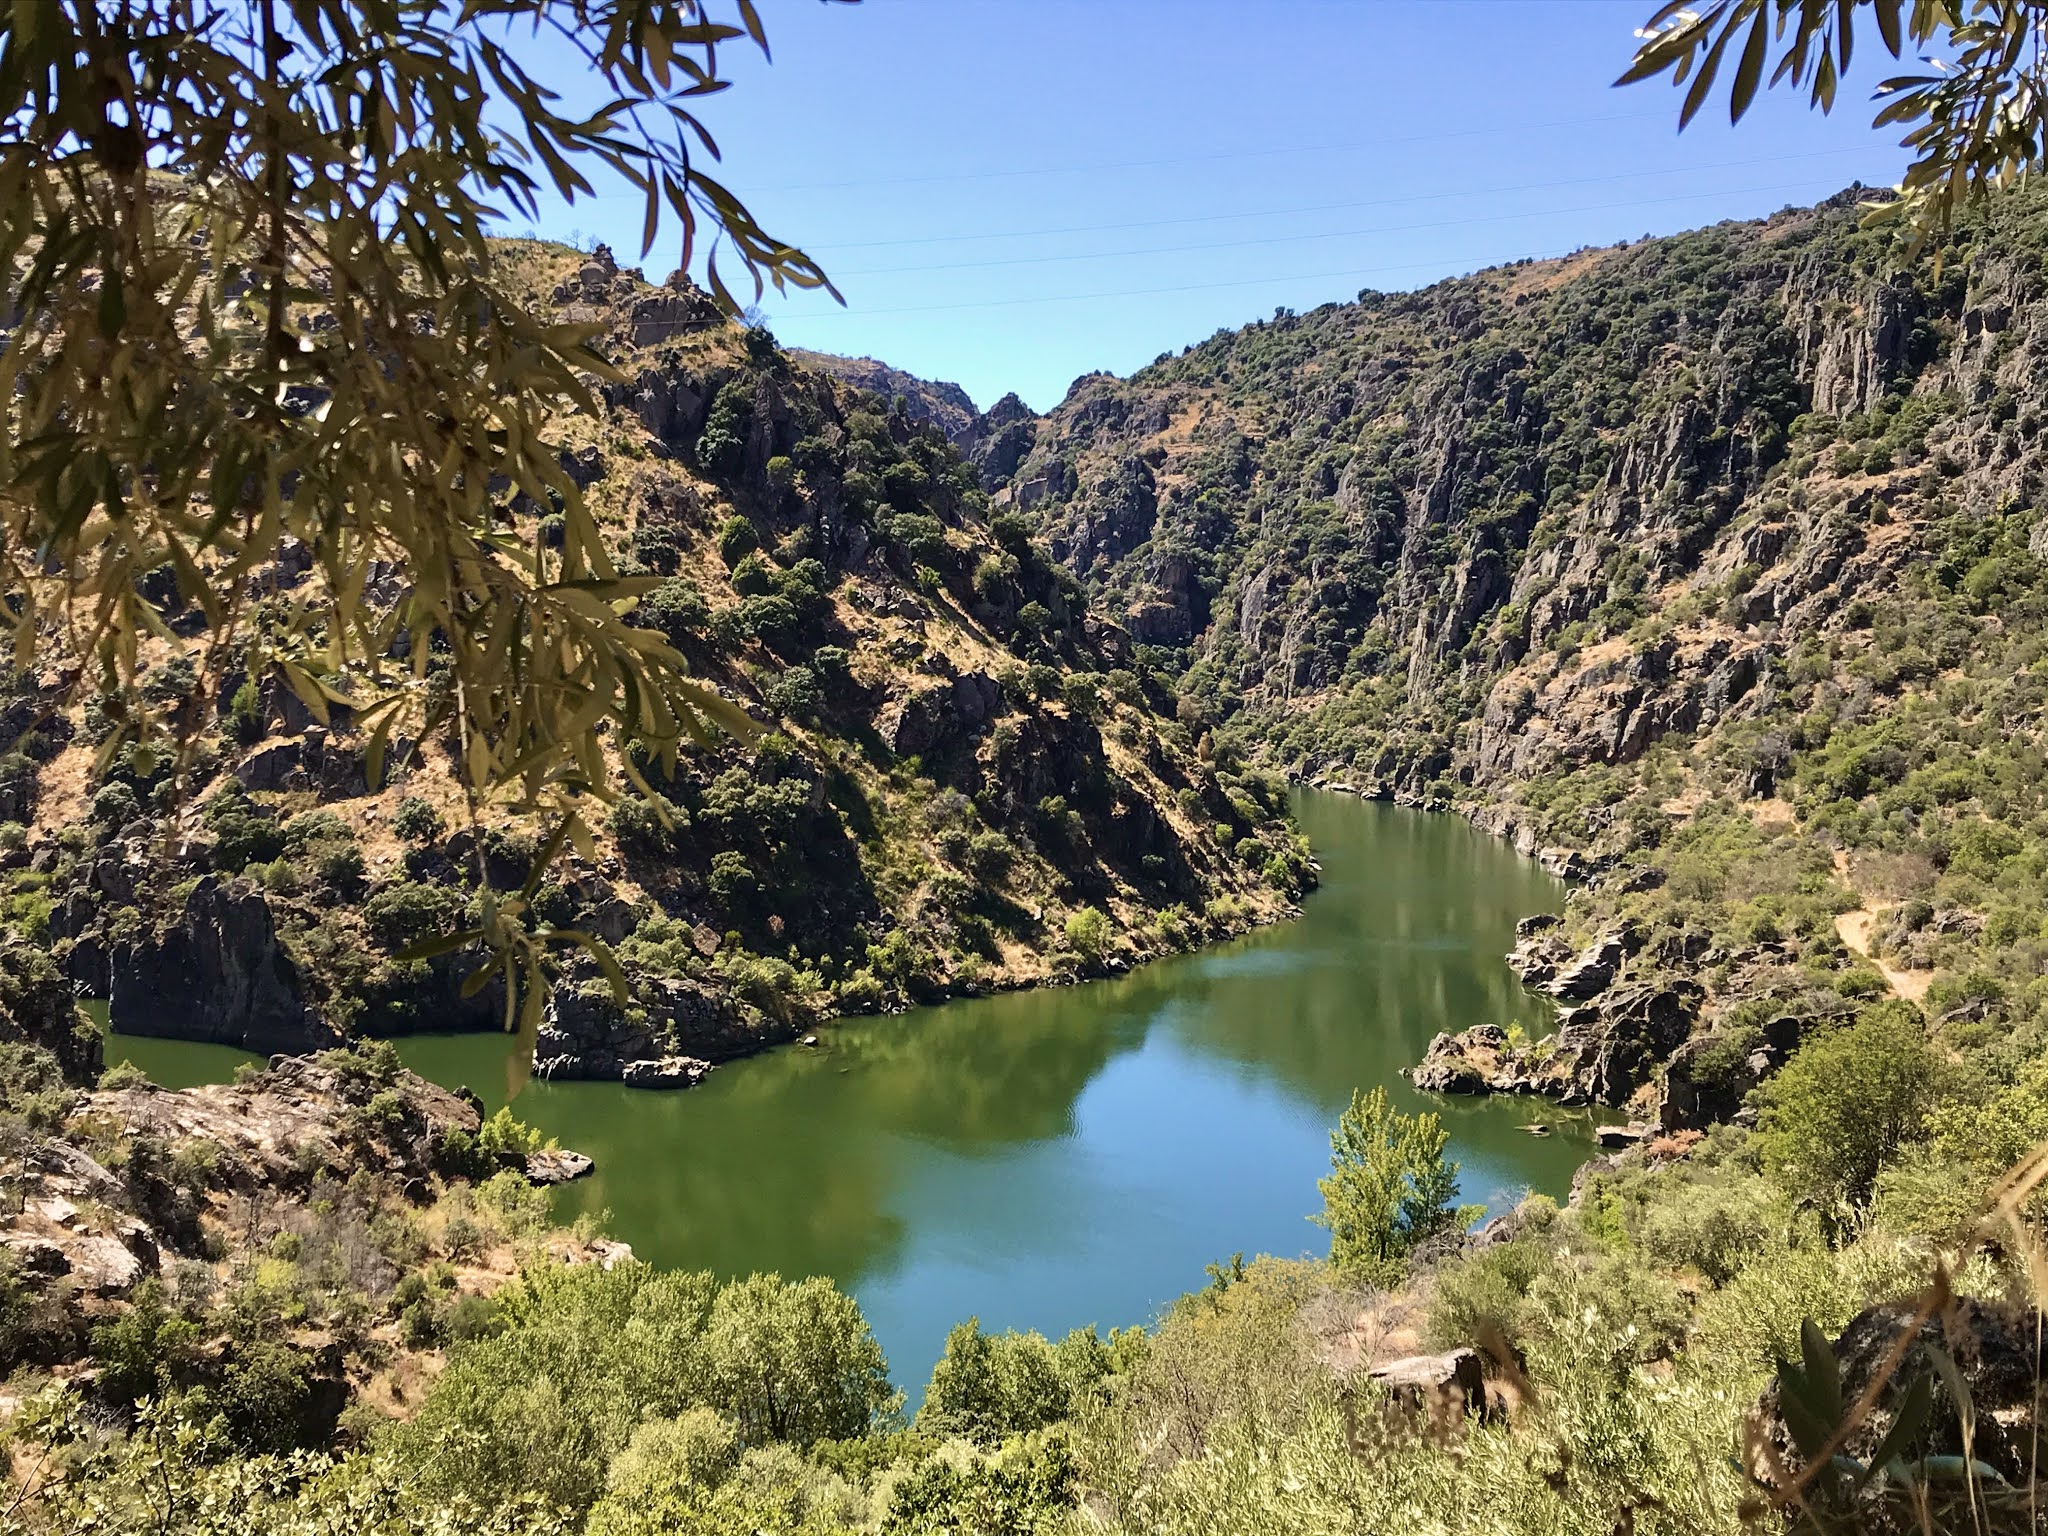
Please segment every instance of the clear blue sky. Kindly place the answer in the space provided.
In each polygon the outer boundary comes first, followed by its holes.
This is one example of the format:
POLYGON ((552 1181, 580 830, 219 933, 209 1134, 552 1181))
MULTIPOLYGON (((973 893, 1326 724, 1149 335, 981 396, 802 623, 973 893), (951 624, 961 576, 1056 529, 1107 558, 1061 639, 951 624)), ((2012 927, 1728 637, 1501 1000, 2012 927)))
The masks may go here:
MULTIPOLYGON (((775 61, 737 63, 735 88, 703 103, 725 155, 724 177, 772 230, 823 259, 848 301, 769 295, 763 308, 784 343, 882 359, 917 373, 962 384, 984 408, 1009 389, 1044 410, 1086 371, 1126 372, 1227 326, 1376 289, 1410 288, 1494 263, 1757 215, 1825 196, 1856 180, 1889 185, 1904 165, 1893 134, 1872 131, 1867 94, 1881 55, 1874 30, 1831 119, 1781 91, 1731 130, 1723 106, 1676 133, 1678 93, 1662 82, 1611 89, 1655 0, 869 0, 857 5, 761 0, 775 61)), ((629 264, 640 246, 638 204, 610 196, 549 217, 545 234, 605 238, 629 264)), ((669 234, 644 263, 657 281, 675 262, 669 234)))

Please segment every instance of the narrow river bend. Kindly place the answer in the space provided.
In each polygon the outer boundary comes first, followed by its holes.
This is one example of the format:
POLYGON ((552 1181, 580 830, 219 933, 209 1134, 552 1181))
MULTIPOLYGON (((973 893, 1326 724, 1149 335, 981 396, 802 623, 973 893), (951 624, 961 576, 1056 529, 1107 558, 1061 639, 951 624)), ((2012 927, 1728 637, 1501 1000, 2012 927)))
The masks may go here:
MULTIPOLYGON (((951 1324, 975 1313, 991 1330, 1147 1322, 1170 1298, 1203 1283, 1203 1266, 1237 1252, 1326 1252, 1327 1236, 1308 1221, 1328 1159, 1328 1133, 1354 1090, 1384 1083, 1402 1108, 1429 1102, 1450 1124, 1467 1199, 1502 1208, 1530 1188, 1561 1195, 1591 1146, 1591 1122, 1539 1101, 1424 1099, 1400 1077, 1437 1031, 1486 1021, 1547 1027, 1548 1007, 1523 992, 1502 959, 1519 916, 1557 908, 1564 890, 1535 865, 1456 818, 1305 791, 1297 810, 1324 870, 1300 920, 1108 981, 979 999, 832 1027, 819 1049, 789 1049, 719 1069, 697 1090, 665 1095, 604 1084, 531 1084, 518 1095, 517 1113, 597 1160, 596 1175, 562 1192, 562 1214, 608 1209, 610 1231, 652 1262, 732 1273, 830 1274, 857 1295, 903 1387, 918 1392, 951 1324), (1521 1128, 1540 1119, 1556 1132, 1539 1138, 1521 1128)), ((472 1085, 493 1107, 504 1098, 506 1039, 471 1036, 400 1041, 407 1064, 442 1083, 472 1085)), ((108 1046, 171 1085, 226 1078, 233 1052, 122 1036, 108 1046)))

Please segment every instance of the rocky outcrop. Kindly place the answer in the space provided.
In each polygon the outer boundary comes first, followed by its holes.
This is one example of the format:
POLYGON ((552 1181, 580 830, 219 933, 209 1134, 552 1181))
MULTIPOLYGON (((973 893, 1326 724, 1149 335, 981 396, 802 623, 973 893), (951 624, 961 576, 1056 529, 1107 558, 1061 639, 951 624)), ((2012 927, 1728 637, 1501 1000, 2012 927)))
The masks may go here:
MULTIPOLYGON (((258 747, 234 767, 234 777, 244 790, 256 791, 308 790, 329 798, 346 798, 370 793, 368 767, 359 751, 332 742, 326 728, 309 725, 297 735, 258 747)), ((389 762, 402 762, 412 750, 409 742, 395 742, 388 753, 389 762)))
POLYGON ((90 1106, 111 1116, 132 1134, 151 1137, 165 1145, 207 1144, 213 1187, 249 1193, 305 1189, 317 1172, 344 1173, 361 1166, 387 1172, 401 1184, 426 1178, 436 1170, 451 1132, 475 1133, 481 1120, 475 1102, 392 1065, 387 1071, 362 1065, 354 1052, 337 1052, 327 1056, 285 1056, 246 1082, 176 1091, 147 1086, 94 1093, 90 1106), (387 1093, 378 1116, 351 1114, 380 1093, 387 1093))
POLYGON ((37 1046, 53 1054, 67 1082, 91 1085, 104 1068, 103 1033, 77 1006, 70 982, 47 953, 21 944, 0 948, 0 1040, 37 1046))
POLYGON ((1002 707, 1002 687, 985 673, 968 671, 941 681, 921 683, 896 694, 885 703, 876 718, 876 729, 889 750, 898 756, 918 756, 942 751, 984 733, 1002 707))
POLYGON ((1584 949, 1563 962, 1549 979, 1541 984, 1541 989, 1560 999, 1583 1001, 1603 991, 1611 984, 1624 961, 1640 944, 1640 936, 1625 927, 1616 926, 1603 931, 1584 949))
POLYGON ((534 1050, 534 1072, 542 1078, 620 1081, 628 1086, 662 1089, 688 1088, 699 1082, 716 1065, 794 1039, 794 1029, 729 996, 685 980, 644 979, 630 1006, 621 1006, 607 982, 597 976, 560 982, 551 995, 534 1050))
POLYGON ((1439 1033, 1432 1040, 1421 1063, 1406 1072, 1416 1087, 1425 1091, 1469 1095, 1489 1093, 1529 1093, 1562 1097, 1571 1087, 1548 1045, 1542 1051, 1528 1045, 1512 1046, 1504 1028, 1485 1023, 1457 1033, 1439 1033))
POLYGON ((261 1053, 306 1051, 338 1042, 338 1034, 308 1006, 297 967, 281 946, 263 889, 246 880, 224 882, 210 875, 194 885, 180 913, 163 928, 116 950, 111 963, 109 1008, 112 1027, 123 1033, 211 1041, 261 1053))
POLYGON ((1655 975, 1618 984, 1602 992, 1596 1000, 1574 1007, 1561 1016, 1555 1044, 1560 1067, 1572 1085, 1565 1098, 1580 1097, 1602 1105, 1621 1106, 1650 1081, 1665 1061, 1690 1036, 1704 992, 1696 982, 1655 975))
MULTIPOLYGON (((899 403, 911 421, 937 427, 955 447, 965 452, 978 443, 992 428, 992 417, 984 418, 965 391, 957 384, 923 379, 872 358, 851 358, 793 348, 791 357, 868 393, 899 403)), ((1005 413, 1004 422, 1015 419, 1005 413)), ((1004 403, 1016 402, 1012 395, 1004 403)))
POLYGON ((328 1058, 285 1058, 243 1083, 173 1092, 152 1086, 113 1089, 80 1096, 77 1119, 117 1138, 127 1154, 117 1173, 75 1142, 54 1136, 31 1145, 12 1178, 19 1202, 0 1218, 0 1241, 31 1286, 63 1289, 93 1305, 126 1297, 139 1283, 205 1251, 197 1210, 203 1201, 237 1195, 271 1207, 307 1196, 316 1178, 368 1170, 390 1177, 397 1187, 425 1192, 458 1133, 474 1135, 481 1123, 475 1105, 377 1057, 339 1051, 328 1058), (176 1178, 166 1175, 175 1149, 199 1149, 176 1178))
MULTIPOLYGON (((1616 1107, 1629 1103, 1691 1036, 1704 994, 1696 982, 1654 968, 1644 976, 1625 975, 1594 988, 1590 980, 1604 965, 1621 963, 1618 957, 1628 940, 1624 934, 1606 933, 1579 955, 1571 973, 1578 1002, 1561 1012, 1556 1033, 1531 1043, 1513 1044, 1501 1026, 1486 1024, 1434 1037, 1422 1061, 1407 1074, 1424 1091, 1465 1094, 1524 1093, 1555 1097, 1567 1103, 1594 1103, 1616 1107)), ((1524 944, 1554 936, 1540 932, 1524 938, 1524 944)))

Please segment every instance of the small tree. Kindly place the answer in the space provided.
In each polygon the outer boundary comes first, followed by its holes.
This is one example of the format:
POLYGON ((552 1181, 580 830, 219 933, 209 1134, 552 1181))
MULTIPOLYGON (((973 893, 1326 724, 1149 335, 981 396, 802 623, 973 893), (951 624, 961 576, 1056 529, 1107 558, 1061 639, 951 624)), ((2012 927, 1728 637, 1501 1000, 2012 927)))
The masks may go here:
POLYGON ((1086 963, 1092 966, 1100 963, 1107 954, 1112 938, 1112 928, 1106 915, 1096 907, 1086 906, 1069 915, 1064 926, 1067 945, 1086 963))
POLYGON ((1325 1199, 1324 1212, 1311 1218, 1332 1232, 1332 1261, 1347 1277, 1382 1286, 1397 1280, 1408 1258, 1427 1238, 1471 1224, 1483 1208, 1457 1205, 1459 1163, 1444 1156, 1450 1135, 1434 1112, 1408 1116, 1392 1110, 1384 1088, 1376 1088, 1367 1096, 1356 1093, 1332 1135, 1332 1172, 1317 1185, 1325 1199))
POLYGON ((862 1436, 900 1406, 901 1398, 888 1384, 884 1358, 855 1302, 821 1277, 786 1283, 777 1275, 755 1275, 722 1288, 713 1305, 704 1337, 710 1404, 726 1416, 749 1444, 782 1439, 806 1446, 820 1439, 862 1436))
POLYGON ((1757 1145, 1766 1172, 1791 1193, 1824 1205, 1867 1200, 1880 1171, 1921 1129, 1939 1094, 1943 1061, 1928 1041, 1916 1009, 1894 1000, 1867 1008, 1851 1024, 1811 1037, 1759 1091, 1760 1111, 1757 1145))
POLYGON ((984 1334, 976 1317, 951 1329, 942 1358, 935 1366, 914 1426, 933 1435, 966 1438, 993 1447, 1010 1435, 1027 1433, 1066 1418, 1072 1409, 1072 1394, 1055 1347, 1038 1333, 984 1334))

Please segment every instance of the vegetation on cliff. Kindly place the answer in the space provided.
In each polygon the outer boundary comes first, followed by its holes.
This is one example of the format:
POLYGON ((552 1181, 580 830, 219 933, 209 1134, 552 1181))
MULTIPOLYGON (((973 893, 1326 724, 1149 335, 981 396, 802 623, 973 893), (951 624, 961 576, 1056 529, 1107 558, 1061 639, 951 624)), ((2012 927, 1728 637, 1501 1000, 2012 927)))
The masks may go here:
MULTIPOLYGON (((212 701, 190 604, 169 578, 150 586, 164 633, 145 647, 140 687, 190 716, 185 755, 106 756, 118 701, 96 695, 64 711, 60 656, 7 676, 0 915, 127 1029, 298 1050, 351 1034, 499 1024, 505 985, 465 986, 485 958, 484 920, 513 918, 540 942, 574 932, 611 946, 633 983, 623 1002, 597 963, 566 963, 536 1042, 542 1070, 673 1085, 827 1016, 1117 968, 1279 915, 1312 877, 1276 779, 1210 751, 1162 713, 1172 696, 1013 518, 999 517, 940 436, 791 362, 765 333, 727 324, 684 280, 656 289, 603 254, 518 242, 500 254, 535 302, 603 332, 622 382, 596 414, 567 418, 562 462, 616 568, 645 586, 631 621, 687 655, 694 675, 754 723, 752 735, 674 747, 615 732, 602 749, 635 783, 580 849, 545 845, 535 821, 471 815, 450 730, 392 741, 336 703, 321 720, 272 673, 239 671, 212 701)), ((326 579, 292 548, 257 577, 268 593, 252 622, 284 621, 326 579)), ((507 485, 497 511, 510 532, 545 549, 560 536, 564 513, 507 485)), ((361 599, 396 617, 413 578, 396 565, 369 564, 361 599)))

